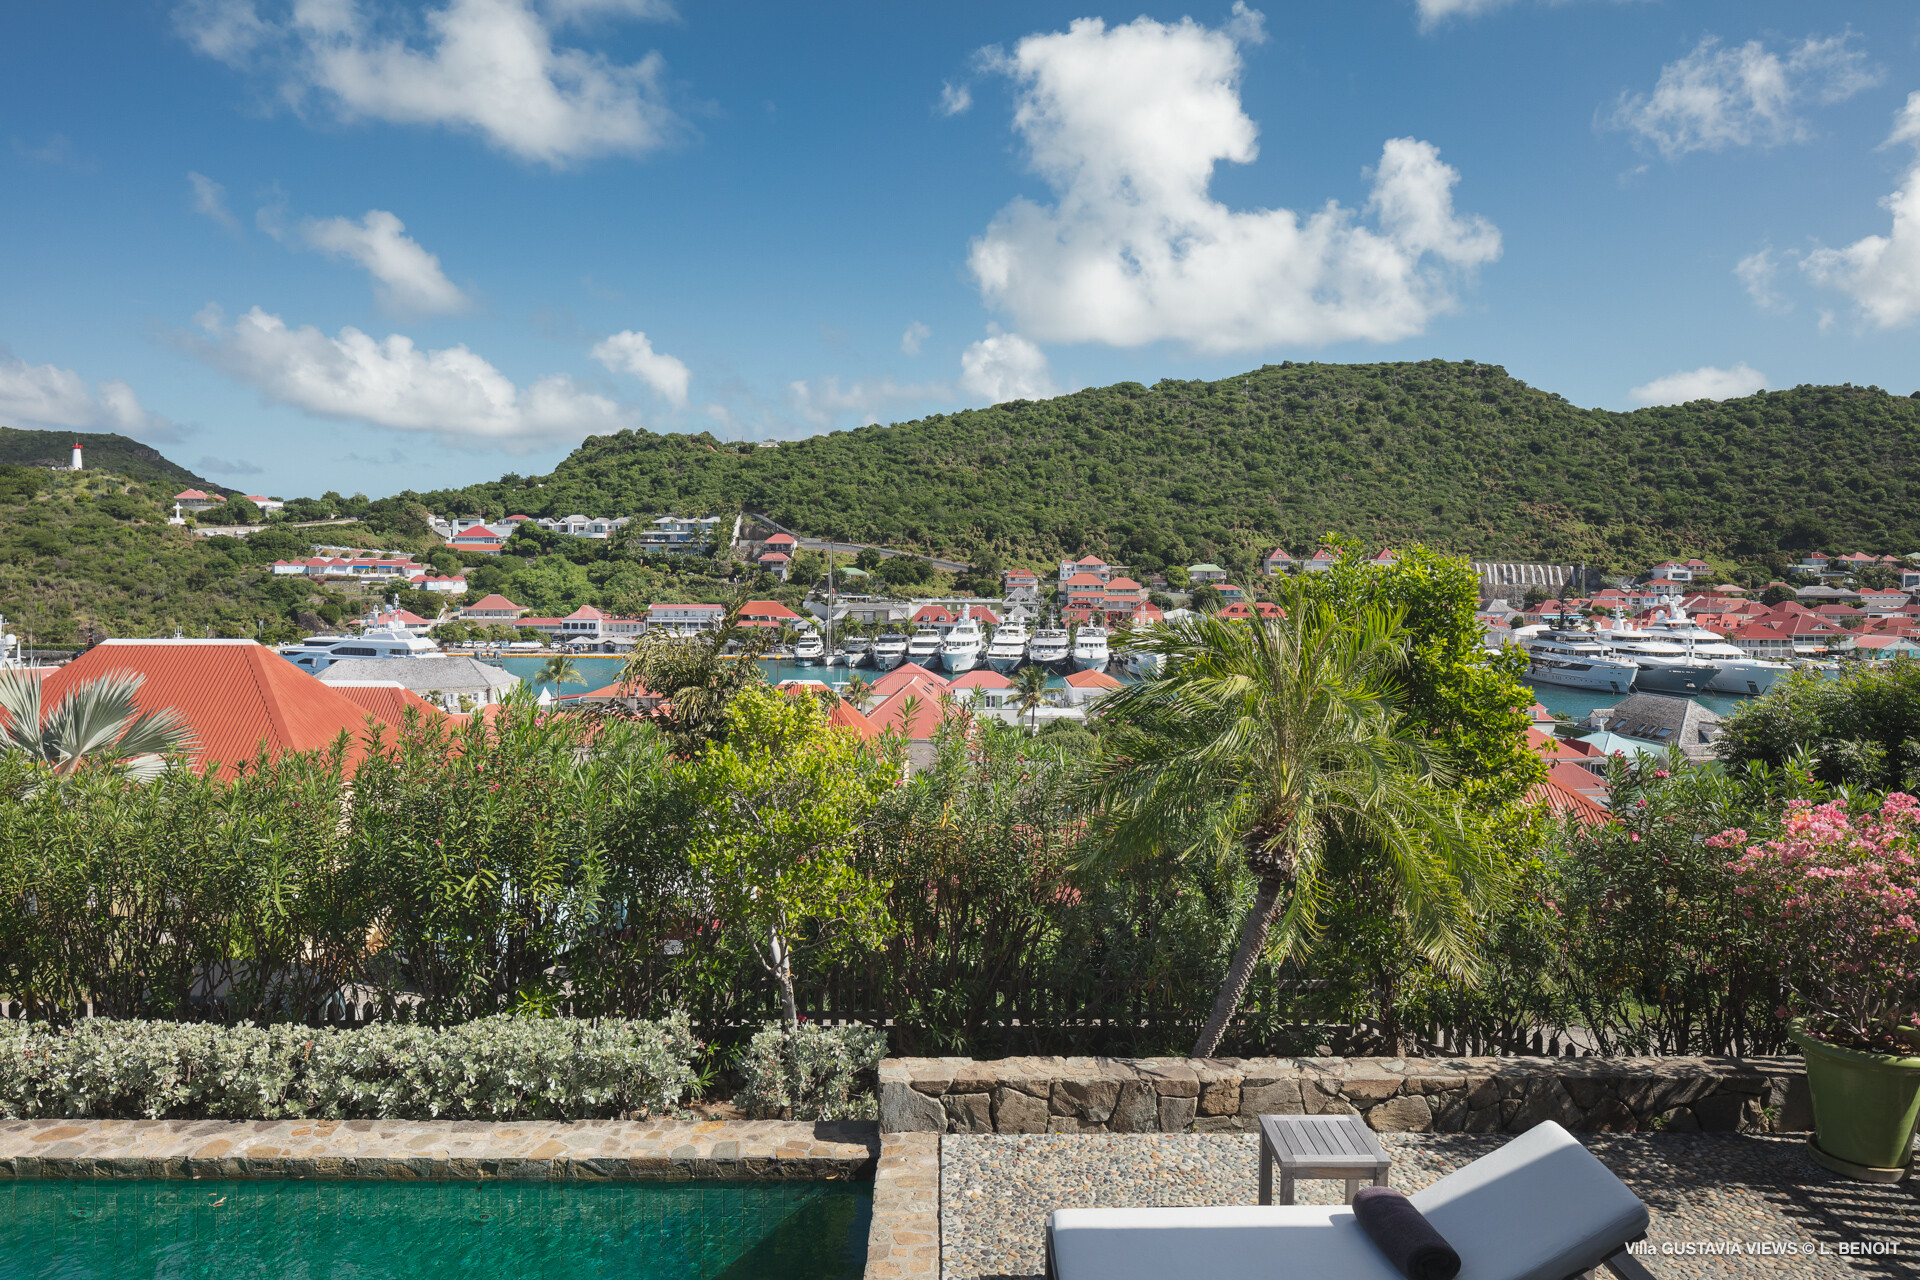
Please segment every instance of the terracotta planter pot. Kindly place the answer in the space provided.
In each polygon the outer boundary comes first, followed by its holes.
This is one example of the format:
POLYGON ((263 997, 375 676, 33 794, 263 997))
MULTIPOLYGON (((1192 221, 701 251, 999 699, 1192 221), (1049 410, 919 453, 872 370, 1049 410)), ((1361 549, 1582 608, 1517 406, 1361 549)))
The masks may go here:
POLYGON ((1916 1120, 1920 1118, 1920 1056, 1865 1053, 1830 1045, 1807 1034, 1801 1021, 1795 1020, 1789 1032, 1804 1054, 1815 1120, 1815 1135, 1809 1150, 1818 1162, 1847 1176, 1876 1181, 1894 1181, 1905 1175, 1911 1160, 1916 1120))

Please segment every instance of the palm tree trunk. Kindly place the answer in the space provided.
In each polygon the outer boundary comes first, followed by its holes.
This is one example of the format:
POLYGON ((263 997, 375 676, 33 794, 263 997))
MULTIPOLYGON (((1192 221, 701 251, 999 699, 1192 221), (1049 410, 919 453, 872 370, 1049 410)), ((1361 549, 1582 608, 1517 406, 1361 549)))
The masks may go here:
POLYGON ((1240 942, 1217 995, 1212 1011, 1195 1042, 1190 1056, 1197 1058, 1211 1057, 1217 1049, 1228 1024, 1240 1006, 1254 967, 1262 953, 1280 907, 1285 881, 1279 872, 1271 872, 1261 878, 1254 903, 1243 922, 1240 942))

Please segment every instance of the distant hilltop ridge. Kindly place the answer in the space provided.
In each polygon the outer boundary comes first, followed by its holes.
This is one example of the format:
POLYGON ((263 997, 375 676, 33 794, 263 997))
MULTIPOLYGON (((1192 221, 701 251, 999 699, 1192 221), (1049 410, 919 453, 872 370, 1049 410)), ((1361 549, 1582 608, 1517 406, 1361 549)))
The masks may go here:
POLYGON ((63 468, 69 465, 72 447, 77 441, 84 449, 84 463, 89 469, 109 470, 144 483, 159 482, 180 487, 213 490, 223 488, 170 461, 156 449, 117 433, 83 433, 22 429, 0 426, 0 464, 63 468))
MULTIPOLYGON (((1817 386, 1621 413, 1580 408, 1486 363, 1435 361, 1372 364, 1276 363, 1217 381, 1124 382, 1060 396, 825 434, 766 448, 699 435, 632 431, 587 439, 552 471, 368 503, 374 517, 442 515, 702 515, 754 510, 806 535, 919 550, 984 565, 1043 564, 1089 552, 1145 570, 1210 561, 1243 574, 1277 545, 1302 555, 1330 531, 1382 548, 1417 542, 1479 560, 1632 568, 1678 554, 1762 564, 1805 549, 1920 552, 1920 401, 1871 387, 1817 386)), ((113 466, 95 441, 126 445, 193 488, 211 485, 120 436, 82 436, 89 465, 113 466)), ((0 431, 0 461, 14 437, 49 441, 37 453, 63 464, 71 435, 0 431)), ((299 515, 364 514, 335 498, 288 504, 299 515)))
POLYGON ((1621 413, 1579 408, 1485 363, 1435 361, 1369 364, 1280 363, 1215 381, 1125 382, 1061 396, 814 436, 768 450, 697 435, 628 431, 587 440, 549 474, 406 497, 433 510, 525 515, 762 512, 803 533, 1009 563, 1041 563, 1090 551, 1134 566, 1253 563, 1275 545, 1306 553, 1330 530, 1382 547, 1418 542, 1475 559, 1632 567, 1683 552, 1754 562, 1813 547, 1905 552, 1920 549, 1920 401, 1871 387, 1817 386, 1621 413))

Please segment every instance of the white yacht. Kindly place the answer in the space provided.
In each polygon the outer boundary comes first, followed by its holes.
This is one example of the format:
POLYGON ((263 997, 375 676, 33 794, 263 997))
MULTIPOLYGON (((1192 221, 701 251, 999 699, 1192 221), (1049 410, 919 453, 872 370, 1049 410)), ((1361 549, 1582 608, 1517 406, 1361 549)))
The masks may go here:
POLYGON ((320 635, 308 637, 298 644, 280 646, 277 652, 313 675, 325 670, 338 660, 349 658, 412 658, 439 652, 439 646, 430 640, 414 635, 402 627, 366 631, 358 636, 320 635))
POLYGON ((1717 666, 1694 656, 1688 645, 1674 639, 1642 630, 1617 627, 1607 635, 1607 643, 1619 657, 1633 661, 1640 669, 1633 686, 1640 691, 1689 696, 1706 692, 1710 683, 1717 673, 1717 666))
POLYGON ((995 631, 986 652, 986 662, 995 672, 1010 675, 1027 659, 1028 629, 1021 623, 1009 622, 1000 625, 995 631))
POLYGON ((1091 624, 1082 624, 1075 633, 1071 656, 1071 665, 1075 671, 1089 671, 1104 672, 1110 663, 1109 632, 1105 627, 1091 624))
POLYGON ((1070 669, 1071 655, 1070 638, 1066 630, 1042 628, 1034 632, 1028 644, 1028 660, 1055 674, 1064 674, 1070 669))
POLYGON ((887 634, 876 638, 871 648, 871 657, 875 667, 883 672, 892 670, 900 666, 905 660, 908 649, 908 640, 905 636, 897 634, 887 634))
POLYGON ((848 667, 857 665, 869 656, 872 648, 872 642, 864 637, 855 636, 843 640, 841 644, 841 652, 845 655, 848 667))
POLYGON ((793 656, 796 662, 805 665, 818 665, 823 661, 825 654, 824 642, 818 633, 809 632, 800 636, 794 645, 793 656))
POLYGON ((1776 681, 1793 669, 1789 664, 1754 658, 1716 633, 1692 621, 1680 606, 1676 605, 1643 627, 1647 633, 1667 637, 1684 644, 1695 659, 1712 665, 1717 670, 1707 686, 1714 693, 1757 695, 1766 693, 1776 681))
POLYGON ((922 626, 909 639, 906 650, 907 661, 929 670, 936 668, 942 647, 942 638, 936 627, 922 626))
POLYGON ((1524 641, 1529 658, 1527 677, 1538 682, 1619 693, 1630 692, 1640 671, 1638 664, 1615 654, 1609 646, 1591 632, 1544 630, 1524 641))
POLYGON ((957 676, 980 666, 987 649, 987 635, 975 619, 966 618, 948 632, 941 648, 941 660, 950 674, 957 676))

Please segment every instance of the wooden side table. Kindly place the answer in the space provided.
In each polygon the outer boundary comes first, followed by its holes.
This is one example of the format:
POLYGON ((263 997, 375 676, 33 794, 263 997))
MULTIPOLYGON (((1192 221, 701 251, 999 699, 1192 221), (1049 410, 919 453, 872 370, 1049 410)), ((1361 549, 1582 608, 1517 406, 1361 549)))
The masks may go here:
POLYGON ((1259 1204, 1273 1204, 1273 1168, 1277 1160, 1280 1171, 1280 1205, 1294 1204, 1296 1179, 1337 1179, 1345 1181, 1347 1202, 1352 1202, 1363 1178, 1371 1178, 1373 1186, 1387 1186, 1391 1160, 1360 1115, 1260 1115, 1261 1151, 1259 1204))

